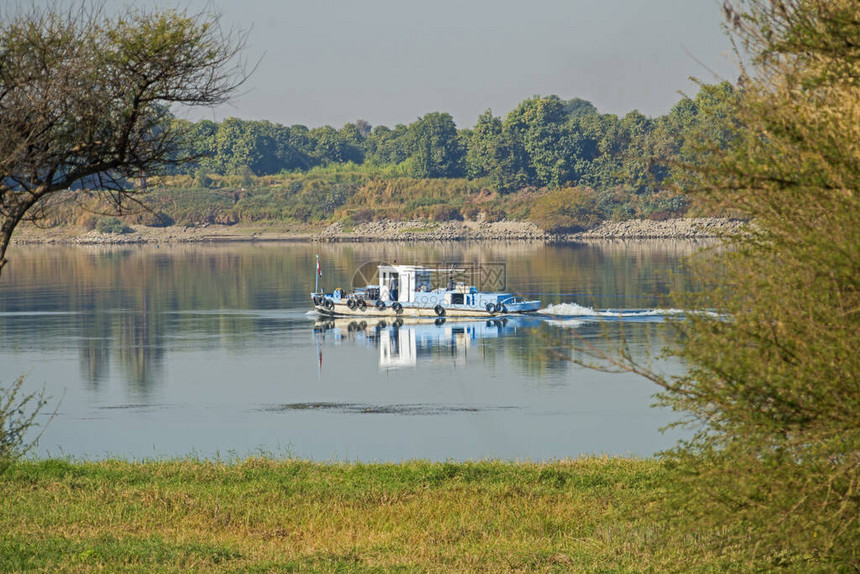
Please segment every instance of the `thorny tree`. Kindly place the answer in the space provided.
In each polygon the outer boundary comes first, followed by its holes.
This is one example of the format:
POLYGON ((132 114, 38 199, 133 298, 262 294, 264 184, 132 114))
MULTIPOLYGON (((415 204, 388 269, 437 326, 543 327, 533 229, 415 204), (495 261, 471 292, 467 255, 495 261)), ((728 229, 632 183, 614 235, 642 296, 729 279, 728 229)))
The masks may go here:
POLYGON ((695 435, 662 455, 667 473, 645 533, 631 533, 631 540, 654 542, 645 546, 656 555, 655 569, 670 571, 856 571, 860 568, 860 272, 860 4, 857 0, 729 0, 724 5, 728 29, 746 63, 733 97, 724 100, 732 111, 713 125, 729 139, 703 133, 685 183, 706 207, 744 215, 753 223, 720 247, 694 258, 692 268, 702 290, 680 297, 677 306, 689 310, 683 319, 672 321, 680 331, 676 347, 667 352, 683 359, 687 373, 669 377, 638 363, 626 347, 617 356, 580 342, 574 360, 600 368, 636 372, 662 386, 661 403, 684 414, 695 435))
MULTIPOLYGON (((680 303, 693 311, 677 324, 682 332, 676 352, 689 368, 683 376, 663 377, 628 362, 614 365, 638 371, 663 386, 662 402, 684 413, 699 432, 664 455, 671 477, 655 506, 669 511, 674 539, 659 541, 660 552, 682 549, 716 569, 813 571, 857 571, 860 567, 860 327, 860 71, 860 4, 855 0, 738 0, 725 3, 729 31, 746 57, 733 119, 740 128, 728 146, 702 144, 703 157, 693 174, 698 193, 708 205, 745 214, 754 223, 722 249, 700 258, 694 269, 708 288, 680 303), (711 308, 716 314, 695 311, 711 308)), ((692 569, 691 556, 669 555, 666 569, 692 569)))
POLYGON ((48 205, 66 196, 63 191, 78 188, 78 195, 97 195, 118 212, 136 195, 127 182, 155 174, 166 166, 191 159, 181 151, 192 148, 182 145, 183 132, 171 114, 171 106, 212 106, 227 101, 247 77, 240 55, 246 36, 221 29, 216 15, 135 11, 112 17, 105 16, 99 5, 82 0, 63 10, 56 4, 47 9, 33 7, 0 21, 0 272, 6 263, 5 254, 17 225, 24 220, 39 221, 48 205))

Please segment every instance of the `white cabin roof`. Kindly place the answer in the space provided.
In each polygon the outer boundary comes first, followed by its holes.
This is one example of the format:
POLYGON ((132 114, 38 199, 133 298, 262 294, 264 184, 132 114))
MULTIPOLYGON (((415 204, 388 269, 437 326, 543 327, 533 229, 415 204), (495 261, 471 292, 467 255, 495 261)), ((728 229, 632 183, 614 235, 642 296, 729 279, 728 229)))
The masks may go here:
POLYGON ((464 272, 466 270, 462 268, 436 268, 413 265, 402 265, 397 264, 393 265, 379 265, 377 269, 381 272, 393 272, 398 273, 422 271, 437 273, 464 272))

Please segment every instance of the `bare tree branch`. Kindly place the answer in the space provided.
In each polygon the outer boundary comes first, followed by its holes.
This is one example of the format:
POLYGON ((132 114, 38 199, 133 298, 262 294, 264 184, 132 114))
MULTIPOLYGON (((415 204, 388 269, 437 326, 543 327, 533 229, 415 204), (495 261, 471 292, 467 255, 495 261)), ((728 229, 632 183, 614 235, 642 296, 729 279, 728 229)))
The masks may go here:
POLYGON ((25 219, 39 219, 40 209, 57 193, 74 188, 98 191, 116 211, 140 191, 132 189, 127 180, 159 174, 166 167, 196 159, 185 152, 183 124, 174 120, 171 106, 213 106, 228 101, 249 75, 240 56, 246 42, 246 33, 222 29, 217 14, 131 10, 112 18, 104 15, 101 3, 79 0, 62 9, 58 3, 45 8, 32 6, 0 21, 0 272, 6 263, 5 254, 16 226, 25 219))

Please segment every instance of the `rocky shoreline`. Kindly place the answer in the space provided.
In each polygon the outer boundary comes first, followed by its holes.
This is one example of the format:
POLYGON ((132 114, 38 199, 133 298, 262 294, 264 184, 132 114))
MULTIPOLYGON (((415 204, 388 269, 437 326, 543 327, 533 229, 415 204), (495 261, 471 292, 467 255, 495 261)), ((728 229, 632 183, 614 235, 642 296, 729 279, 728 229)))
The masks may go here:
POLYGON ((163 228, 136 226, 130 234, 107 234, 70 228, 39 229, 31 227, 16 233, 13 242, 19 244, 105 245, 220 242, 291 241, 349 242, 390 241, 518 241, 573 242, 612 239, 688 239, 711 238, 738 232, 745 225, 743 221, 717 218, 691 218, 661 221, 637 220, 606 222, 591 230, 569 234, 549 234, 531 222, 517 221, 479 222, 382 221, 365 223, 349 228, 338 222, 320 231, 304 229, 249 228, 238 225, 175 226, 163 228))
POLYGON ((748 222, 735 219, 717 218, 691 218, 687 219, 673 219, 662 221, 640 220, 631 220, 616 222, 608 221, 589 231, 566 236, 569 240, 604 239, 648 239, 652 238, 669 239, 698 238, 712 238, 739 233, 748 222))
POLYGON ((691 218, 660 221, 642 220, 632 220, 617 222, 605 222, 591 230, 569 234, 553 234, 545 232, 533 223, 521 221, 480 222, 465 222, 453 221, 441 223, 430 223, 423 221, 394 221, 372 222, 359 225, 352 229, 346 229, 342 223, 334 223, 314 238, 320 241, 394 241, 521 240, 563 242, 572 242, 597 239, 661 239, 710 238, 738 232, 745 222, 720 218, 691 218))

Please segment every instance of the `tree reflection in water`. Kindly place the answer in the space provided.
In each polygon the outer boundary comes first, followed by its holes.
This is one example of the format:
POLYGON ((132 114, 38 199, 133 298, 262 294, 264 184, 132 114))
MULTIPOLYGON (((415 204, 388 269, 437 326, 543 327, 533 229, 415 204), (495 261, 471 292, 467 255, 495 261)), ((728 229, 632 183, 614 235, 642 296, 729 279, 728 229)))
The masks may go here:
MULTIPOLYGON (((679 259, 704 243, 651 241, 549 246, 541 243, 359 244, 282 244, 276 245, 88 247, 18 247, 0 285, 0 338, 10 350, 17 345, 42 350, 68 349, 69 337, 75 339, 81 376, 89 388, 97 390, 113 377, 122 380, 133 395, 145 400, 163 380, 165 355, 172 350, 204 349, 219 346, 235 350, 274 344, 266 334, 283 326, 271 312, 302 312, 310 308, 307 297, 313 286, 316 253, 320 254, 325 288, 349 287, 356 270, 367 261, 504 263, 507 288, 541 298, 545 305, 574 300, 597 308, 658 305, 670 290, 682 291, 691 289, 679 259)), ((519 366, 525 374, 537 377, 569 368, 568 355, 574 335, 590 338, 601 332, 599 321, 579 322, 574 331, 557 319, 528 326, 530 336, 477 338, 473 355, 486 363, 502 361, 519 366)), ((630 343, 652 351, 662 345, 665 327, 632 325, 609 327, 624 330, 630 343)), ((457 346, 429 345, 430 353, 456 355, 457 346)))

